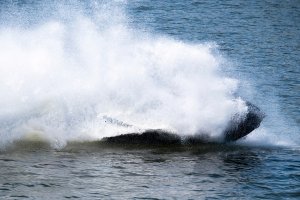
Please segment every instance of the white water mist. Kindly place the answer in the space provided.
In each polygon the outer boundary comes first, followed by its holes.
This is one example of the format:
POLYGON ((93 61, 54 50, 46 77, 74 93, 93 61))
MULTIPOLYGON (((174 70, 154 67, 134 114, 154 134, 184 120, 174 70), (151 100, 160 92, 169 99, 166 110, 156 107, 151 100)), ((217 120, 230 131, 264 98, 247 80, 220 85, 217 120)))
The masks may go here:
POLYGON ((170 38, 146 34, 128 27, 123 17, 118 16, 116 21, 109 9, 103 10, 96 20, 87 16, 78 14, 71 20, 61 20, 57 19, 47 20, 34 26, 25 28, 1 27, 0 32, 0 134, 2 145, 32 135, 37 135, 49 141, 55 146, 61 146, 69 141, 96 140, 104 137, 133 132, 141 132, 148 129, 162 129, 174 132, 182 136, 187 135, 207 134, 214 138, 218 138, 233 115, 237 113, 247 112, 247 108, 242 100, 233 95, 237 88, 237 81, 222 75, 220 68, 225 61, 214 51, 216 47, 210 44, 187 44, 170 38))

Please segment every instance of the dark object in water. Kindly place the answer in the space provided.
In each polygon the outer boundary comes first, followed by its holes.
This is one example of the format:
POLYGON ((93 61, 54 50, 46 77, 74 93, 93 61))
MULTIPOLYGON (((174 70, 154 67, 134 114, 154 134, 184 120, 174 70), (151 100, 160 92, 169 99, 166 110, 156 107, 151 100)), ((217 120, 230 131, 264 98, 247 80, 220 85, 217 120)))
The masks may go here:
POLYGON ((181 139, 178 135, 166 132, 167 131, 156 129, 154 130, 148 130, 140 134, 139 133, 123 134, 118 136, 112 137, 108 137, 103 139, 104 142, 112 144, 123 144, 144 145, 177 145, 181 144, 181 139))
POLYGON ((249 134, 250 133, 255 129, 259 127, 261 122, 265 116, 265 114, 256 106, 249 102, 246 102, 248 109, 246 116, 239 117, 237 116, 232 119, 223 133, 224 135, 224 141, 226 142, 230 142, 235 141, 249 134))
MULTIPOLYGON (((197 144, 206 143, 210 142, 209 137, 205 137, 205 135, 202 137, 199 136, 182 138, 175 134, 167 132, 163 130, 157 129, 149 130, 142 133, 136 133, 124 134, 117 136, 104 138, 103 141, 110 144, 120 144, 143 145, 169 145, 192 144, 197 144)), ((229 123, 227 127, 223 133, 224 137, 224 142, 232 142, 237 140, 251 133, 254 129, 258 128, 265 115, 258 107, 247 101, 248 111, 245 116, 234 116, 229 123)))

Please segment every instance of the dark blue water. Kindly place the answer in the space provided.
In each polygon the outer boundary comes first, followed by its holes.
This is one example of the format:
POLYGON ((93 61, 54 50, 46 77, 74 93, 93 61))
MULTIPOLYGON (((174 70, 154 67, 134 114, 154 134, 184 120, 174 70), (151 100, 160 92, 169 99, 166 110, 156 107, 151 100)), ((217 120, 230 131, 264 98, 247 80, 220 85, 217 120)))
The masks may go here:
POLYGON ((98 19, 101 27, 105 26, 102 22, 108 19, 118 21, 117 17, 126 18, 124 23, 133 30, 138 30, 150 35, 159 35, 191 44, 212 43, 218 45, 217 52, 227 59, 223 72, 241 82, 236 95, 255 103, 267 114, 260 129, 238 144, 208 144, 196 146, 130 146, 124 145, 108 146, 98 142, 75 142, 58 149, 50 146, 43 141, 35 142, 29 141, 11 142, 0 153, 0 198, 7 199, 54 199, 74 198, 93 199, 253 199, 300 199, 300 108, 300 2, 296 0, 282 1, 244 1, 234 0, 230 1, 138 0, 130 1, 117 1, 111 4, 104 1, 75 2, 67 1, 46 3, 41 1, 1 1, 0 27, 20 27, 24 28, 38 27, 50 19, 68 21, 78 13, 96 19, 98 13, 103 7, 113 14, 104 19, 98 19))
POLYGON ((299 150, 293 150, 273 148, 253 148, 233 146, 213 145, 206 145, 198 147, 162 147, 158 148, 102 147, 98 144, 87 143, 73 146, 71 145, 63 150, 57 151, 49 149, 47 146, 30 144, 19 144, 18 148, 0 155, 1 170, 0 174, 1 178, 0 195, 3 199, 16 199, 20 198, 41 199, 66 198, 105 199, 211 199, 251 199, 255 198, 272 199, 299 199, 299 150))

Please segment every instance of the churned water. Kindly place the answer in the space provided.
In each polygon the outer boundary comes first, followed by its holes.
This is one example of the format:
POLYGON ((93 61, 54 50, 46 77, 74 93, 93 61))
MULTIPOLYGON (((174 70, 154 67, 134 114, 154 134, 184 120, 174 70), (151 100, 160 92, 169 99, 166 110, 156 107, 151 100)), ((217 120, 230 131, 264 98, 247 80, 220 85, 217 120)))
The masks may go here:
POLYGON ((300 4, 297 0, 247 2, 238 0, 226 1, 117 0, 113 1, 29 1, 5 0, 0 2, 0 187, 0 198, 7 199, 57 199, 72 198, 95 199, 233 199, 296 199, 300 198, 300 48, 300 4), (149 129, 161 129, 175 133, 181 137, 206 135, 215 143, 191 145, 150 145, 109 144, 101 142, 101 138, 136 132, 142 132, 149 129), (245 138, 233 144, 218 144, 222 132, 233 115, 247 113, 246 100, 260 107, 267 114, 260 127, 245 138))

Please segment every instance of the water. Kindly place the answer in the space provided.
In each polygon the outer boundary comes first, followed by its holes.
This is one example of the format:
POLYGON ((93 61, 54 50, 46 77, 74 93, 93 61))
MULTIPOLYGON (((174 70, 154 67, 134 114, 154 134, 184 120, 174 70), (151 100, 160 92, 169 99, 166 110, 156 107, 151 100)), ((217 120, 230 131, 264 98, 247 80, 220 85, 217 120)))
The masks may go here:
POLYGON ((6 199, 39 198, 132 199, 152 198, 157 199, 205 199, 214 198, 251 199, 255 198, 278 199, 297 199, 300 195, 300 159, 299 155, 300 101, 299 61, 300 57, 300 4, 296 1, 266 1, 246 3, 242 1, 145 1, 139 0, 121 1, 36 1, 2 1, 0 9, 0 96, 0 134, 1 138, 0 147, 0 197, 6 199), (131 132, 139 132, 152 128, 159 128, 174 132, 181 136, 207 134, 216 141, 233 114, 244 114, 247 110, 243 100, 248 100, 259 106, 267 115, 261 127, 236 144, 209 144, 186 146, 171 145, 161 146, 111 145, 99 142, 100 138, 131 132))
POLYGON ((56 151, 41 145, 29 148, 24 146, 20 149, 1 155, 1 196, 6 199, 14 199, 20 196, 39 199, 43 198, 47 199, 80 198, 92 199, 96 198, 117 199, 123 198, 130 199, 150 198, 155 199, 189 199, 220 198, 246 199, 261 198, 278 199, 295 198, 299 197, 299 150, 242 147, 238 146, 225 146, 219 145, 196 147, 164 147, 158 148, 102 147, 97 144, 88 143, 69 147, 64 150, 56 151))

